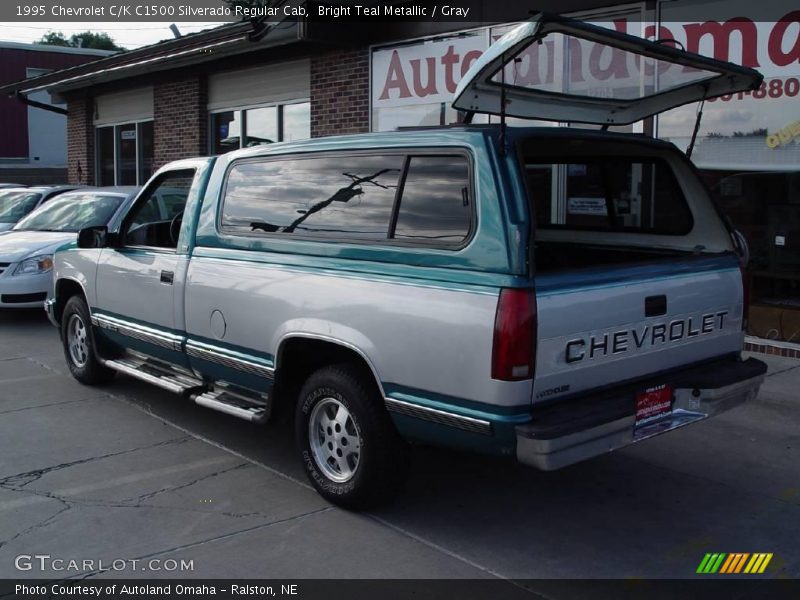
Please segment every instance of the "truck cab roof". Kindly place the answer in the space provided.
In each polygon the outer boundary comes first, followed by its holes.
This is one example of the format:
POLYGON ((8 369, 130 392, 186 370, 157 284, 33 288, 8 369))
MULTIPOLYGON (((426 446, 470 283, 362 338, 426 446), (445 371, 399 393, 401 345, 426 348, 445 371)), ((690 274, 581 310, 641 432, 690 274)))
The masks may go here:
MULTIPOLYGON (((411 128, 384 132, 374 132, 315 138, 245 148, 229 152, 218 157, 229 161, 263 156, 322 151, 347 151, 357 149, 379 149, 404 148, 416 146, 470 146, 486 138, 497 139, 501 131, 501 124, 453 124, 444 126, 411 128)), ((506 128, 506 137, 511 145, 521 139, 540 138, 555 139, 631 141, 656 148, 675 148, 672 143, 639 134, 586 129, 540 126, 514 126, 506 128)))

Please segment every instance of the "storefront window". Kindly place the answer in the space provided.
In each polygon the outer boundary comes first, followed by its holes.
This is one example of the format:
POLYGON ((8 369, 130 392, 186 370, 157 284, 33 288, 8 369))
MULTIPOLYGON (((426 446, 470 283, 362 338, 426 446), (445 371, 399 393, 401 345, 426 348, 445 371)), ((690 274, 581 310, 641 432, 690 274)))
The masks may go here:
POLYGON ((135 185, 137 181, 137 171, 136 167, 137 157, 137 133, 135 124, 116 127, 118 148, 117 157, 117 177, 116 181, 118 185, 135 185))
POLYGON ((153 152, 154 144, 153 140, 154 132, 153 122, 146 122, 138 124, 139 131, 138 136, 139 168, 139 184, 144 184, 153 173, 153 152))
MULTIPOLYGON (((755 12, 751 4, 740 0, 711 1, 704 12, 714 15, 715 22, 699 22, 691 0, 661 2, 661 36, 675 39, 688 50, 756 68, 764 75, 764 82, 758 90, 725 96, 705 103, 691 158, 701 171, 723 210, 748 241, 751 257, 748 270, 750 279, 749 333, 764 338, 800 343, 800 142, 800 62, 786 59, 797 41, 797 24, 791 24, 790 8, 779 0, 763 0, 755 12)), ((688 149, 700 107, 695 104, 668 111, 657 119, 657 135, 674 143, 682 150, 688 149)))
POLYGON ((390 131, 401 127, 430 126, 443 125, 442 121, 443 103, 434 103, 416 105, 379 108, 373 109, 373 131, 390 131))
MULTIPOLYGON (((444 125, 456 120, 456 113, 449 106, 459 81, 473 63, 490 46, 489 27, 457 34, 450 38, 426 40, 390 47, 377 49, 372 52, 371 125, 373 131, 388 131, 403 127, 444 125)), ((487 119, 485 115, 476 115, 473 121, 485 123, 487 119)))
POLYGON ((212 152, 215 154, 220 154, 240 148, 241 144, 241 111, 228 111, 212 114, 212 152))
POLYGON ((765 338, 800 343, 800 171, 785 172, 718 170, 702 170, 703 175, 722 209, 748 241, 751 256, 748 271, 750 289, 749 334, 765 338))
POLYGON ((114 162, 114 127, 103 127, 97 129, 97 185, 106 186, 114 185, 115 181, 114 162))
POLYGON ((101 127, 96 128, 96 146, 97 184, 102 186, 125 185, 141 185, 147 181, 153 171, 153 121, 132 123, 101 127))
POLYGON ((286 141, 305 139, 310 138, 310 103, 305 102, 303 103, 291 104, 282 106, 283 114, 282 122, 283 128, 281 140, 286 141))
POLYGON ((282 141, 310 138, 310 102, 298 103, 251 108, 247 109, 212 113, 211 118, 212 135, 211 146, 212 153, 219 154, 240 148, 282 141))
MULTIPOLYGON (((763 86, 773 85, 769 83, 762 84, 762 90, 750 94, 742 93, 723 97, 705 103, 699 129, 692 154, 692 160, 699 168, 719 170, 796 170, 800 164, 800 145, 795 140, 800 134, 800 112, 796 95, 800 88, 800 69, 797 77, 778 77, 767 80, 776 83, 784 89, 796 90, 792 96, 785 94, 771 98, 763 90, 763 86)), ((669 140, 685 151, 689 146, 699 106, 691 105, 669 111, 658 118, 658 137, 669 140)))
POLYGON ((245 142, 246 147, 262 144, 272 143, 278 140, 278 108, 274 106, 269 107, 250 109, 245 112, 246 131, 245 142))

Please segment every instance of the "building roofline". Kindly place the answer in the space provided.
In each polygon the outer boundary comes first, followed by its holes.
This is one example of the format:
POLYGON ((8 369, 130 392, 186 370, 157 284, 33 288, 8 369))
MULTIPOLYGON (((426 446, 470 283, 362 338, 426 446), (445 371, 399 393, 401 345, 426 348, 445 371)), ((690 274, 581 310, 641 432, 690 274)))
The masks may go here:
POLYGON ((118 51, 96 49, 92 48, 81 48, 60 46, 35 43, 28 43, 4 41, 0 40, 0 50, 7 49, 41 52, 69 54, 90 56, 105 57, 118 53, 118 51))
POLYGON ((291 29, 274 27, 266 32, 266 36, 257 35, 253 22, 243 21, 188 34, 178 38, 107 56, 83 64, 0 86, 0 94, 8 95, 25 94, 44 89, 56 94, 133 76, 144 70, 149 72, 169 69, 216 60, 224 56, 301 41, 297 31, 298 23, 291 29))

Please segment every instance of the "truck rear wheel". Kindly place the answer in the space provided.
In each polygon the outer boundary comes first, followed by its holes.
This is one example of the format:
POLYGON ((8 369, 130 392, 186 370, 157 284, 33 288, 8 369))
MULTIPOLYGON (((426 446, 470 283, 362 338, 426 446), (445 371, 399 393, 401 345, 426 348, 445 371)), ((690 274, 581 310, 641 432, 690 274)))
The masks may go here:
POLYGON ((354 365, 342 364, 323 368, 313 373, 301 390, 296 411, 296 437, 305 469, 310 481, 321 495, 333 503, 350 509, 363 509, 388 501, 399 491, 407 475, 406 445, 397 433, 374 383, 354 365))
POLYGON ((92 330, 88 306, 81 296, 76 295, 71 297, 67 302, 61 318, 61 336, 65 356, 68 367, 73 377, 82 383, 89 385, 96 385, 110 381, 115 376, 115 371, 106 367, 101 363, 98 355, 92 330))

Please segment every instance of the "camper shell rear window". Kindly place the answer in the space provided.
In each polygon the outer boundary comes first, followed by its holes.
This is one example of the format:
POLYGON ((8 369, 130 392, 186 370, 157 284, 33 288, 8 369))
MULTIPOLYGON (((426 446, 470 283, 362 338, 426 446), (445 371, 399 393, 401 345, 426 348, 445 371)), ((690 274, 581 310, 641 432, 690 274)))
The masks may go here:
POLYGON ((635 233, 682 236, 691 232, 694 222, 691 210, 670 164, 663 158, 632 154, 627 155, 603 154, 598 147, 598 152, 592 153, 545 155, 521 150, 522 167, 529 200, 532 205, 537 229, 553 229, 635 233))

